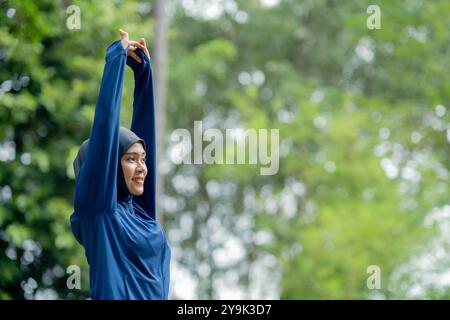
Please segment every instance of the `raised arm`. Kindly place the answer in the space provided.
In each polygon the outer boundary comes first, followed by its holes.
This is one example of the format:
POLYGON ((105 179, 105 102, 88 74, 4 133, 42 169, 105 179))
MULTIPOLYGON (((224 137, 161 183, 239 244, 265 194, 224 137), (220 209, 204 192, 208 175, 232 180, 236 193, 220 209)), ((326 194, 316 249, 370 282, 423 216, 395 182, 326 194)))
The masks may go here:
POLYGON ((121 102, 124 74, 126 63, 128 44, 121 39, 114 42, 107 48, 103 76, 96 105, 94 120, 86 156, 76 181, 75 204, 75 211, 87 215, 114 211, 117 200, 117 191, 116 186, 118 159, 119 134, 121 102))
MULTIPOLYGON (((155 219, 156 215, 156 150, 155 127, 155 109, 152 72, 152 64, 145 46, 145 41, 141 40, 141 46, 144 50, 138 48, 135 52, 141 62, 137 62, 136 59, 129 56, 126 63, 133 69, 135 82, 133 109, 133 115, 132 119, 131 130, 146 142, 146 149, 148 174, 144 183, 144 194, 135 197, 137 204, 143 208, 149 216, 155 219)), ((140 46, 136 42, 130 41, 133 44, 140 46)))

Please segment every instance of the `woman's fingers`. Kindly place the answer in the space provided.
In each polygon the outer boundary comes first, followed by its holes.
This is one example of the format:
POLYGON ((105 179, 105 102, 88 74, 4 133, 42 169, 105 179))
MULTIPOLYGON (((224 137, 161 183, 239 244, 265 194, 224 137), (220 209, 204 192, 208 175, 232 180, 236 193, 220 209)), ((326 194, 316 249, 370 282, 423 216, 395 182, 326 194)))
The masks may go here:
POLYGON ((129 41, 131 45, 138 47, 143 50, 146 49, 146 46, 142 45, 141 43, 136 41, 131 40, 129 41))
POLYGON ((140 42, 135 41, 131 40, 129 42, 130 44, 139 48, 144 51, 144 52, 150 60, 150 55, 145 43, 145 39, 141 38, 140 42))
POLYGON ((128 33, 122 29, 120 29, 120 34, 122 46, 125 48, 129 45, 129 46, 127 54, 134 59, 139 63, 143 61, 142 60, 134 51, 138 48, 142 50, 147 56, 150 60, 150 55, 146 45, 145 39, 141 37, 139 41, 129 40, 128 33))
POLYGON ((120 32, 121 44, 123 48, 126 48, 127 47, 129 43, 128 34, 127 32, 121 29, 118 31, 120 32))
POLYGON ((149 59, 151 58, 147 47, 146 44, 146 42, 144 38, 141 38, 139 42, 141 42, 139 43, 145 47, 145 50, 144 50, 149 59))
POLYGON ((138 48, 130 44, 130 46, 128 50, 127 54, 139 63, 143 62, 142 61, 142 60, 135 52, 135 50, 138 48))

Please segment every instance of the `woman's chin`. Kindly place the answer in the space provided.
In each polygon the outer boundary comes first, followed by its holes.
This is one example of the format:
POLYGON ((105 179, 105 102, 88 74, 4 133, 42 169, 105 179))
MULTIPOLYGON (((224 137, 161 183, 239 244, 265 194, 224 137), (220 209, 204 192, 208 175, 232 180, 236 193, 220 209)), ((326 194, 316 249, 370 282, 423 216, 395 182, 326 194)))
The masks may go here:
POLYGON ((130 192, 131 194, 135 196, 139 196, 142 195, 144 190, 142 189, 144 188, 136 188, 131 191, 130 192))

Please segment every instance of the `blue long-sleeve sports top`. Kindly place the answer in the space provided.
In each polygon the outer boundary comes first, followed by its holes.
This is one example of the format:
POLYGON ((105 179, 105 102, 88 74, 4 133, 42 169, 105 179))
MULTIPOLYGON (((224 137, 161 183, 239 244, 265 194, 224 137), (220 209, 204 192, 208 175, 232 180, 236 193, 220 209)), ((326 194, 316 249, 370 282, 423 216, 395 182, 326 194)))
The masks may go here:
POLYGON ((76 180, 74 211, 70 218, 72 231, 78 241, 83 245, 90 268, 90 286, 92 299, 167 299, 170 279, 170 263, 171 251, 163 228, 156 220, 155 190, 156 184, 156 163, 155 118, 152 72, 152 61, 139 49, 135 50, 142 60, 142 64, 127 56, 128 47, 124 49, 118 39, 106 49, 106 62, 96 107, 93 126, 90 137, 88 150, 76 180), (144 182, 144 193, 139 196, 128 195, 119 199, 117 193, 117 170, 120 165, 119 156, 119 132, 122 90, 126 63, 133 69, 135 82, 132 125, 131 130, 145 142, 148 172, 144 182))

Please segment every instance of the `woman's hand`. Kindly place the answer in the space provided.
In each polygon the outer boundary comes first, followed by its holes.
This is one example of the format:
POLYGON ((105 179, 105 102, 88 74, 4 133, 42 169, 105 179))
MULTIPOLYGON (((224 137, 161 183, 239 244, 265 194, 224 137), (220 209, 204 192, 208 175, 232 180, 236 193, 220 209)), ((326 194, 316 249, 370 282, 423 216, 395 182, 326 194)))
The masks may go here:
POLYGON ((149 52, 147 48, 146 43, 144 38, 141 38, 139 42, 131 40, 129 42, 131 46, 130 45, 129 55, 133 58, 138 62, 141 63, 141 58, 134 52, 137 48, 141 49, 148 58, 151 59, 150 56, 149 52))
POLYGON ((148 50, 146 46, 145 38, 141 38, 139 42, 131 40, 129 40, 127 32, 121 29, 120 30, 120 34, 122 46, 124 49, 129 45, 130 45, 129 50, 128 48, 127 54, 139 63, 143 62, 142 61, 142 60, 135 52, 137 48, 141 49, 148 58, 150 59, 150 55, 148 50))
POLYGON ((121 44, 124 49, 126 49, 129 43, 128 33, 121 29, 118 31, 120 32, 121 44))

